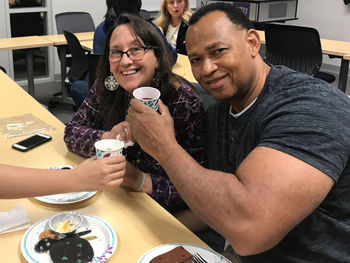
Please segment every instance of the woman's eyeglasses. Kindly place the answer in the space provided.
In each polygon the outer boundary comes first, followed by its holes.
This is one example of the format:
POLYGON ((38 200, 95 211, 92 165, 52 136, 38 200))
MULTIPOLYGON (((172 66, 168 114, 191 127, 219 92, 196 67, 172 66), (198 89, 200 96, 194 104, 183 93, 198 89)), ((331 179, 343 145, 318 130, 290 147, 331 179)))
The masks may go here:
POLYGON ((140 60, 143 58, 146 51, 146 50, 153 49, 152 47, 133 47, 126 51, 121 51, 117 49, 110 49, 109 52, 109 61, 112 62, 120 62, 124 54, 125 54, 129 57, 128 58, 134 61, 140 60))

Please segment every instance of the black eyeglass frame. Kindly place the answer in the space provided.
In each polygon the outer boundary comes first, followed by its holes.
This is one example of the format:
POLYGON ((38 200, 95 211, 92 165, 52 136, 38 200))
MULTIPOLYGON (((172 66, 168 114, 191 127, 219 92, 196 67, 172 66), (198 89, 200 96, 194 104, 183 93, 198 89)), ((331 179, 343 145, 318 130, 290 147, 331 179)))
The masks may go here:
POLYGON ((134 56, 130 54, 130 50, 136 49, 135 48, 137 47, 133 47, 125 51, 121 51, 117 49, 108 49, 107 56, 108 60, 111 62, 120 62, 124 54, 126 54, 128 58, 132 60, 132 61, 136 61, 140 60, 144 57, 146 50, 156 49, 155 47, 149 46, 141 46, 137 48, 143 49, 142 57, 134 59, 133 57, 134 56), (110 53, 112 50, 117 51, 119 51, 118 52, 120 56, 119 61, 117 58, 115 61, 110 59, 110 53))

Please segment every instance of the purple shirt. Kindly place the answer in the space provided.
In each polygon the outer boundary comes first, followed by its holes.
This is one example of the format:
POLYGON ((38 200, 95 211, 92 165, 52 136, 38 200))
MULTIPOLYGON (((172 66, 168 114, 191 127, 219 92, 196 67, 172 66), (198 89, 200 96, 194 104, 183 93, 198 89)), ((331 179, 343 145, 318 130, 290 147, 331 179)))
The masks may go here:
MULTIPOLYGON (((174 101, 168 105, 169 111, 174 121, 175 135, 178 143, 195 159, 202 165, 206 166, 207 164, 204 148, 204 130, 203 126, 204 116, 204 109, 199 95, 183 82, 181 85, 177 91, 176 97, 174 101)), ((94 85, 89 92, 86 98, 65 129, 64 141, 70 151, 77 153, 86 157, 90 157, 95 155, 94 143, 100 139, 103 133, 109 130, 118 123, 110 124, 98 117, 99 110, 98 109, 99 103, 96 91, 96 85, 94 85)), ((163 169, 158 162, 142 150, 138 144, 123 150, 127 160, 140 170, 150 174, 152 182, 152 192, 151 197, 169 211, 173 211, 185 207, 185 204, 163 169)))

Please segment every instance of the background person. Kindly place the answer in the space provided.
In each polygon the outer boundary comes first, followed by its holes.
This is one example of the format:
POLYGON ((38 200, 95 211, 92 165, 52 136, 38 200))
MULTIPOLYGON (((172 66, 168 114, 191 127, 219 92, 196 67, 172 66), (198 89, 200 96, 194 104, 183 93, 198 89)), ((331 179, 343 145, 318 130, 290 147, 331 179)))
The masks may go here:
MULTIPOLYGON (((118 133, 123 140, 132 140, 132 134, 125 120, 126 112, 129 106, 129 102, 135 89, 142 86, 151 86, 157 88, 161 93, 161 99, 167 104, 174 119, 177 140, 190 155, 202 164, 206 163, 203 144, 203 118, 204 110, 199 96, 188 82, 176 74, 172 73, 171 58, 162 37, 154 26, 142 19, 135 16, 121 16, 118 20, 118 24, 112 28, 107 35, 104 50, 98 65, 97 80, 79 109, 66 127, 64 139, 69 150, 87 157, 95 154, 94 144, 97 140, 110 138, 115 139, 118 133), (129 131, 127 136, 125 129, 129 131)), ((133 146, 126 149, 125 154, 127 160, 126 171, 123 185, 137 191, 146 192, 167 210, 173 213, 187 207, 159 163, 141 149, 137 143, 133 146)))
POLYGON ((210 169, 205 169, 183 150, 174 137, 172 119, 164 105, 160 103, 160 114, 154 113, 137 100, 131 100, 127 120, 131 126, 134 137, 145 151, 159 161, 190 208, 204 221, 226 237, 244 262, 346 262, 350 257, 350 243, 344 241, 350 239, 350 193, 348 189, 350 182, 350 100, 343 92, 323 81, 281 66, 268 66, 259 55, 260 39, 247 17, 233 4, 216 3, 201 8, 191 17, 186 37, 186 46, 194 76, 203 88, 211 94, 218 102, 208 109, 206 120, 206 144, 210 169))
POLYGON ((121 13, 127 13, 131 14, 138 15, 142 4, 141 0, 132 0, 128 1, 124 0, 106 0, 107 10, 103 20, 97 27, 94 34, 93 46, 93 50, 95 54, 101 54, 103 51, 104 44, 106 37, 106 35, 111 27, 115 24, 115 20, 119 17, 121 13))
POLYGON ((156 21, 156 25, 162 29, 163 33, 166 37, 167 41, 171 44, 174 49, 176 49, 176 52, 182 54, 187 55, 185 44, 185 37, 187 30, 188 26, 188 22, 193 12, 189 7, 189 0, 162 0, 160 8, 160 15, 156 21))
POLYGON ((120 185, 123 181, 125 170, 125 156, 113 156, 115 157, 102 158, 97 160, 91 158, 83 162, 74 169, 65 169, 59 170, 41 169, 29 168, 0 164, 0 199, 21 198, 71 192, 88 191, 100 191, 120 185))

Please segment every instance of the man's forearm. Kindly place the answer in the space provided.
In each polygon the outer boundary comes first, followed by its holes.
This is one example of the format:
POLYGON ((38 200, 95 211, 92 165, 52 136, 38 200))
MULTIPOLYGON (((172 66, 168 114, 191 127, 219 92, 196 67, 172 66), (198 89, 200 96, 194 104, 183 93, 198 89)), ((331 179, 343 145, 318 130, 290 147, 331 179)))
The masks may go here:
MULTIPOLYGON (((230 201, 232 201, 231 195, 226 193, 233 192, 226 186, 236 184, 238 193, 242 189, 242 185, 234 175, 211 170, 205 168, 200 165, 180 146, 175 144, 165 148, 160 152, 155 157, 163 167, 180 194, 193 211, 196 214, 206 223, 221 233, 227 233, 228 221, 232 222, 233 217, 229 217, 236 205, 230 201)), ((239 212, 238 209, 234 216, 238 216, 239 212)))

